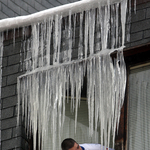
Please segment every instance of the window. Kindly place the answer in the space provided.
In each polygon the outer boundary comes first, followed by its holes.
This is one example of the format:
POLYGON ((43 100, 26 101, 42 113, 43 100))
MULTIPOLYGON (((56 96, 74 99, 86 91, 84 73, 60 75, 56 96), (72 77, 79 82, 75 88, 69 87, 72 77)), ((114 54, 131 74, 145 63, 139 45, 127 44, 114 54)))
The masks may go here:
POLYGON ((128 115, 128 149, 131 150, 136 150, 138 149, 143 150, 150 149, 150 142, 149 144, 150 138, 150 64, 147 64, 149 65, 131 68, 129 78, 129 96, 128 115))
MULTIPOLYGON (((62 132, 62 136, 60 140, 59 137, 59 136, 56 132, 56 139, 59 139, 57 144, 56 146, 56 150, 59 150, 61 145, 62 140, 64 140, 66 138, 71 138, 75 139, 78 143, 99 143, 100 141, 99 137, 100 133, 99 131, 95 131, 95 135, 94 133, 92 137, 89 136, 89 129, 88 112, 88 107, 86 98, 81 98, 80 105, 79 109, 78 107, 78 112, 77 123, 76 134, 75 131, 75 112, 73 112, 71 111, 70 102, 71 100, 68 101, 68 103, 66 99, 66 107, 65 116, 65 120, 62 132)), ((45 150, 48 149, 52 149, 53 145, 52 146, 52 142, 50 142, 46 144, 45 143, 46 147, 44 147, 45 150)), ((47 140, 50 141, 52 141, 52 139, 47 140)), ((48 137, 51 138, 51 136, 48 137)))
MULTIPOLYGON (((126 93, 123 107, 122 108, 120 119, 119 128, 118 132, 116 133, 115 146, 115 150, 131 150, 138 149, 143 150, 148 149, 150 148, 144 148, 144 147, 146 140, 143 140, 137 138, 139 138, 137 133, 136 132, 136 131, 141 132, 142 136, 144 135, 146 136, 144 132, 147 132, 148 129, 137 131, 139 130, 135 130, 135 120, 137 116, 137 115, 136 111, 141 114, 141 115, 145 113, 146 114, 150 105, 146 107, 148 108, 145 112, 142 108, 144 104, 144 98, 140 98, 141 103, 141 107, 139 109, 137 106, 137 97, 136 93, 141 94, 143 89, 143 94, 146 94, 148 99, 146 101, 150 100, 150 96, 147 90, 150 90, 147 88, 145 93, 142 86, 138 89, 135 83, 135 77, 139 79, 139 81, 141 81, 143 76, 146 81, 150 83, 150 78, 149 80, 150 72, 150 44, 146 44, 148 45, 142 45, 138 47, 134 47, 127 49, 124 50, 125 62, 126 62, 128 81, 127 79, 126 93), (135 144, 140 144, 140 146, 135 144), (137 139, 139 140, 135 141, 137 139)), ((138 121, 139 124, 141 120, 144 126, 148 120, 147 116, 145 120, 142 116, 139 121, 139 118, 138 121)), ((150 142, 150 137, 149 140, 150 142)))

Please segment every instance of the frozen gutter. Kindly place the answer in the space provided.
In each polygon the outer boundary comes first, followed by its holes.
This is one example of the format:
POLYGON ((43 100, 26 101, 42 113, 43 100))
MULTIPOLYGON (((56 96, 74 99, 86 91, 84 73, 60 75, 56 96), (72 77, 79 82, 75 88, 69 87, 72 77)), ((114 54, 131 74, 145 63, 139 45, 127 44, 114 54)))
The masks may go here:
POLYGON ((124 46, 122 46, 122 47, 114 49, 107 49, 100 51, 97 53, 92 55, 87 58, 81 59, 73 60, 70 62, 66 62, 54 65, 45 66, 45 67, 36 68, 36 69, 26 73, 27 74, 24 74, 18 77, 18 79, 20 79, 26 76, 34 74, 38 72, 43 72, 51 69, 56 68, 63 66, 66 66, 78 63, 84 62, 85 60, 85 63, 88 59, 88 61, 93 59, 94 57, 98 57, 104 55, 110 55, 114 53, 116 53, 116 51, 121 50, 125 49, 124 48, 124 46))
POLYGON ((52 16, 58 14, 56 15, 68 16, 70 11, 71 11, 72 14, 83 11, 88 10, 92 8, 97 8, 98 6, 102 6, 110 4, 110 5, 116 3, 123 1, 121 0, 82 0, 84 1, 79 1, 77 2, 64 5, 56 7, 46 10, 29 15, 25 16, 22 16, 0 20, 0 31, 8 30, 10 29, 17 28, 30 25, 34 23, 42 21, 45 18, 52 16))

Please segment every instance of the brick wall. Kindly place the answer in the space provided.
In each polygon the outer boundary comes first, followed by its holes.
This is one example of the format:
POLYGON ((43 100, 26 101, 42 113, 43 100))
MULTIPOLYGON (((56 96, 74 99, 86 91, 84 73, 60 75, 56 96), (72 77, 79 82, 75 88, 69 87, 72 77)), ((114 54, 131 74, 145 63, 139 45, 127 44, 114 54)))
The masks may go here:
POLYGON ((129 47, 133 47, 145 44, 150 42, 150 1, 142 4, 137 5, 136 12, 136 14, 132 8, 131 28, 131 35, 130 42, 126 42, 126 45, 129 49, 129 47))
POLYGON ((33 13, 47 9, 58 6, 73 2, 80 1, 78 0, 1 0, 0 3, 0 19, 8 18, 10 17, 14 17, 18 16, 31 14, 33 13))
POLYGON ((20 47, 21 43, 19 39, 17 39, 15 44, 15 48, 13 45, 13 41, 11 40, 4 42, 4 46, 2 74, 2 85, 1 108, 1 148, 2 150, 6 150, 10 149, 12 150, 16 148, 16 150, 22 149, 22 150, 26 148, 27 142, 24 140, 26 139, 25 134, 24 135, 25 130, 23 130, 23 126, 21 126, 21 120, 18 127, 16 127, 17 121, 17 77, 22 74, 20 66, 20 47))

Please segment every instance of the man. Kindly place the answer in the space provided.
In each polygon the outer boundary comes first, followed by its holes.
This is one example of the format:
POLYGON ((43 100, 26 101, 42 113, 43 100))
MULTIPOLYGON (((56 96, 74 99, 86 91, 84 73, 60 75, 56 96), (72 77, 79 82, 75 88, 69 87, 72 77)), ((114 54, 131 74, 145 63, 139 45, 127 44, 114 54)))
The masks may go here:
MULTIPOLYGON (((63 141, 61 144, 61 146, 62 150, 108 150, 108 149, 109 148, 103 149, 105 148, 103 147, 99 144, 81 144, 79 145, 74 139, 68 138, 64 140, 63 141)), ((110 147, 109 150, 112 150, 114 149, 110 149, 110 147)))
POLYGON ((61 146, 62 150, 84 150, 76 141, 70 138, 68 138, 64 140, 63 141, 61 144, 61 146))

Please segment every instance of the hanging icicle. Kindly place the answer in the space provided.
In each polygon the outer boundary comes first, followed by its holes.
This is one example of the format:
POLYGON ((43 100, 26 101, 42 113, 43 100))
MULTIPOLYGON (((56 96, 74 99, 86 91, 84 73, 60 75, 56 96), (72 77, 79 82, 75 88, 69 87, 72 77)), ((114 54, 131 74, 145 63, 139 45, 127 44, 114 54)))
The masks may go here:
POLYGON ((77 114, 81 96, 81 88, 83 85, 83 80, 86 72, 87 82, 87 95, 89 115, 89 136, 92 136, 100 123, 101 139, 101 144, 107 147, 109 147, 111 131, 113 134, 113 140, 114 142, 116 128, 118 127, 120 114, 120 110, 123 104, 125 90, 126 76, 126 71, 123 56, 125 21, 125 15, 124 11, 126 8, 126 2, 119 3, 109 6, 100 6, 96 9, 92 9, 88 11, 82 12, 79 15, 79 32, 78 59, 76 60, 72 54, 74 46, 73 41, 74 39, 76 43, 75 34, 75 30, 73 35, 72 32, 76 27, 72 21, 72 17, 76 17, 78 14, 72 15, 70 10, 68 16, 65 20, 65 32, 61 35, 63 31, 62 24, 62 16, 57 15, 49 17, 46 21, 32 25, 31 49, 31 57, 26 60, 28 65, 26 69, 28 72, 18 78, 18 93, 21 93, 18 99, 23 101, 22 108, 23 112, 27 118, 25 124, 30 126, 34 136, 34 145, 36 145, 36 141, 37 129, 42 147, 44 148, 44 140, 47 139, 48 124, 51 122, 51 130, 50 130, 52 137, 53 149, 55 150, 56 136, 56 131, 58 126, 59 139, 61 139, 61 132, 63 126, 65 115, 65 105, 66 97, 69 93, 69 87, 71 90, 71 110, 75 112, 75 129, 77 125, 77 114), (99 33, 99 51, 95 54, 94 46, 95 30, 99 33), (119 33, 118 28, 120 22, 122 23, 122 37, 118 37, 119 33), (113 61, 110 55, 113 51, 118 51, 117 56, 113 61), (119 20, 118 13, 119 15, 119 4, 120 6, 123 17, 119 20), (65 60, 61 62, 63 59, 61 53, 66 53, 65 60), (66 49, 61 51, 62 42, 66 49), (52 54, 52 60, 49 58, 52 54), (118 41, 122 38, 122 42, 118 41), (121 48, 117 46, 121 44, 121 48), (28 111, 24 109, 28 107, 28 111), (83 49, 83 42, 85 47, 83 49), (30 61, 30 67, 28 62, 30 61))
MULTIPOLYGON (((27 49, 23 51, 25 58, 23 64, 27 72, 18 78, 17 87, 18 85, 18 116, 19 118, 20 104, 22 104, 22 120, 25 116, 25 125, 29 132, 32 132, 34 141, 34 150, 36 149, 37 136, 38 134, 39 148, 45 150, 45 143, 50 142, 53 146, 52 150, 56 150, 56 143, 57 141, 56 132, 59 136, 59 141, 61 140, 63 125, 65 121, 65 107, 66 97, 71 96, 71 111, 75 111, 75 132, 77 125, 78 108, 80 105, 80 100, 84 77, 87 77, 87 97, 89 121, 89 136, 93 136, 94 132, 100 128, 101 136, 101 144, 108 148, 110 144, 110 135, 112 131, 113 141, 114 142, 116 128, 118 128, 121 108, 123 104, 126 82, 126 68, 123 56, 126 16, 127 0, 117 1, 111 2, 107 0, 107 2, 100 1, 88 2, 83 1, 83 8, 77 3, 70 5, 73 7, 65 6, 63 8, 59 7, 59 11, 56 11, 57 9, 47 13, 43 12, 46 16, 37 21, 35 19, 31 24, 31 38, 25 38, 23 45, 27 44, 27 49), (112 59, 111 54, 116 50, 116 58, 112 59), (51 141, 47 141, 50 134, 51 141), (75 35, 79 32, 78 39, 75 35), (75 12, 75 7, 79 7, 75 12), (104 5, 105 2, 108 5, 104 5)), ((25 21, 21 21, 21 27, 24 22, 25 21)))

